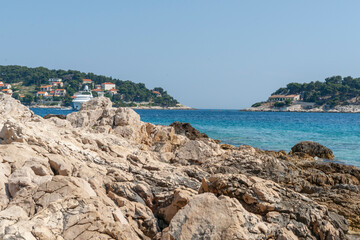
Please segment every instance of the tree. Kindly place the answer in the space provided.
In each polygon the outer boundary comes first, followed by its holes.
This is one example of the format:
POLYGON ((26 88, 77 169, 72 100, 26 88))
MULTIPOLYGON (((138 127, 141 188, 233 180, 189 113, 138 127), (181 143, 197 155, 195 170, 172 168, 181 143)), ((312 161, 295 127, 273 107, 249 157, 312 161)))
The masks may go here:
POLYGON ((23 99, 24 104, 29 105, 34 101, 34 99, 33 95, 28 94, 27 93, 23 99))
POLYGON ((287 84, 288 93, 292 94, 296 94, 301 92, 302 85, 298 83, 293 83, 295 82, 287 84))
POLYGON ((12 94, 12 97, 15 99, 19 100, 20 98, 20 97, 19 93, 16 92, 12 94))

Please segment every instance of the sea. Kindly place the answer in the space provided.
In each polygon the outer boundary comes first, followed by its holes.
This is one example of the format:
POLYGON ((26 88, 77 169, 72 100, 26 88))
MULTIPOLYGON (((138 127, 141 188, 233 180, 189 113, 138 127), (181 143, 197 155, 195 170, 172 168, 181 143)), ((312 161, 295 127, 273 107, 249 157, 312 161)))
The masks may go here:
MULTIPOLYGON (((286 112, 247 112, 235 110, 215 110, 211 109, 191 110, 140 110, 135 110, 140 116, 142 121, 162 125, 168 125, 175 121, 187 122, 200 131, 205 133, 211 138, 220 140, 223 143, 231 144, 236 146, 243 145, 248 145, 265 150, 284 150, 289 152, 296 143, 307 140, 314 141, 324 145, 332 150, 336 158, 335 161, 349 165, 360 167, 360 114, 342 113, 308 113, 286 112)), ((49 114, 68 114, 74 111, 50 108, 32 108, 35 114, 42 116, 49 114)))

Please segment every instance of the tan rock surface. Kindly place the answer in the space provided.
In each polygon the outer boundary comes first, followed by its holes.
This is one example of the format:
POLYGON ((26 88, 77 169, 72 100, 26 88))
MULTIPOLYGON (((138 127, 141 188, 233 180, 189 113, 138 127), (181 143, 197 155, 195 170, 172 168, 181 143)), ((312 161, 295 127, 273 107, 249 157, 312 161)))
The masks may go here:
POLYGON ((66 119, 53 118, 43 119, 7 95, 0 94, 0 239, 195 239, 265 239, 319 239, 346 239, 347 230, 359 231, 360 200, 359 191, 360 169, 333 163, 323 163, 315 161, 301 161, 301 156, 295 160, 289 155, 264 152, 249 146, 236 147, 220 145, 210 138, 195 138, 193 133, 200 134, 188 126, 173 127, 167 126, 158 126, 140 121, 140 117, 133 110, 126 108, 114 109, 107 98, 96 98, 84 104, 81 111, 68 115, 66 119))

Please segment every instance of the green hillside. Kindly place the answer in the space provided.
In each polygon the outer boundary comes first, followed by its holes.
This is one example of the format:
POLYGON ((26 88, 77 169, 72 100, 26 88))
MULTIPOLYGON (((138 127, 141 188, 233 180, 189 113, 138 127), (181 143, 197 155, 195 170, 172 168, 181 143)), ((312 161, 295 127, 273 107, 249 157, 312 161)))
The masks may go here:
POLYGON ((325 104, 330 107, 338 105, 360 104, 360 78, 345 77, 337 76, 326 78, 324 82, 319 81, 307 83, 289 83, 286 87, 280 88, 271 95, 280 95, 301 94, 303 102, 313 102, 320 106, 325 104))
MULTIPOLYGON (((115 83, 119 94, 114 95, 104 94, 113 101, 115 106, 132 106, 136 103, 143 102, 149 102, 149 105, 153 106, 172 107, 177 105, 178 101, 171 96, 163 89, 159 87, 152 90, 148 89, 143 83, 135 83, 131 81, 126 81, 92 73, 87 73, 74 70, 53 70, 43 67, 29 68, 29 67, 13 65, 5 66, 0 66, 0 81, 12 84, 15 98, 22 94, 26 96, 29 100, 37 101, 36 92, 40 90, 40 85, 47 85, 50 78, 61 78, 64 83, 64 89, 66 89, 67 94, 61 100, 63 105, 69 105, 71 101, 71 97, 76 92, 80 90, 82 86, 82 79, 91 79, 94 83, 94 85, 109 82, 115 83), (154 91, 158 91, 161 95, 154 93, 154 91)), ((56 101, 60 99, 52 99, 56 101)))

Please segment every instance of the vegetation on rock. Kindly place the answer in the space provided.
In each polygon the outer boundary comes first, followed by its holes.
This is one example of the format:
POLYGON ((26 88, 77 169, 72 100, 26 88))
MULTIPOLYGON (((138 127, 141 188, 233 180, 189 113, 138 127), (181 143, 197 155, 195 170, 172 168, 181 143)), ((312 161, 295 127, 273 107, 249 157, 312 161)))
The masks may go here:
POLYGON ((19 99, 19 95, 16 91, 26 95, 22 101, 25 103, 30 104, 31 102, 39 100, 36 96, 36 92, 40 90, 40 85, 47 85, 50 78, 61 78, 64 83, 64 87, 67 93, 66 96, 59 99, 50 99, 53 101, 58 101, 62 100, 64 105, 69 106, 71 101, 71 97, 76 92, 82 88, 82 79, 91 79, 96 84, 100 84, 106 82, 110 82, 115 83, 119 94, 113 95, 104 94, 111 99, 115 106, 135 106, 134 102, 149 102, 150 106, 175 107, 179 102, 171 96, 161 87, 154 88, 153 91, 147 88, 144 83, 135 83, 129 80, 125 81, 114 78, 92 73, 87 73, 74 70, 53 70, 43 67, 30 68, 25 66, 19 66, 15 65, 3 66, 0 65, 0 81, 12 84, 14 93, 14 98, 19 99), (158 92, 162 95, 157 95, 154 91, 158 92))
POLYGON ((335 76, 332 77, 326 78, 324 82, 316 81, 317 82, 304 83, 302 84, 293 82, 286 85, 286 87, 280 88, 271 95, 277 95, 281 94, 285 95, 294 94, 301 94, 304 102, 314 102, 318 105, 323 105, 325 104, 330 107, 333 107, 337 105, 360 104, 360 78, 353 78, 350 76, 347 77, 335 76))

